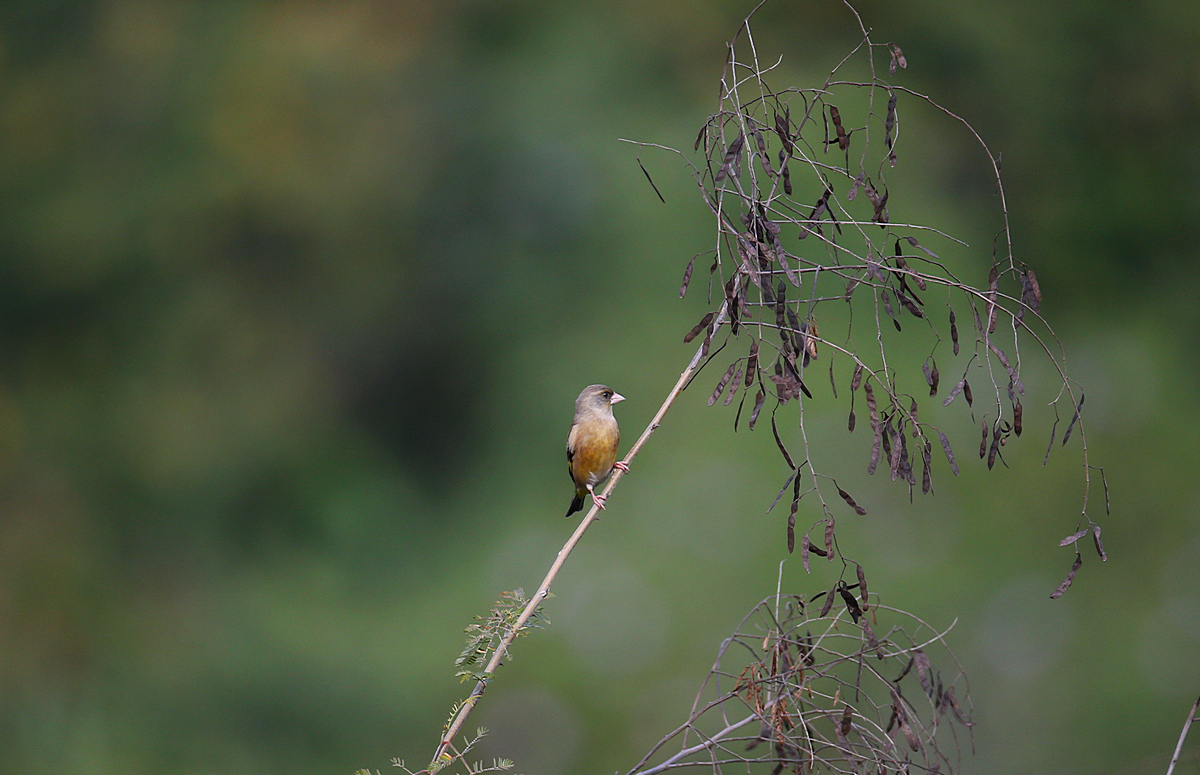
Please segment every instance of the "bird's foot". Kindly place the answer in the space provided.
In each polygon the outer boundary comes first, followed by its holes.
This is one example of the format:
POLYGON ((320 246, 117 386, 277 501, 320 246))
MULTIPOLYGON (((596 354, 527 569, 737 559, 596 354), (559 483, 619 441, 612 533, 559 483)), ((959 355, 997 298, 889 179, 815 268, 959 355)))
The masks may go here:
POLYGON ((605 510, 606 496, 594 492, 593 488, 589 484, 588 489, 592 496, 595 504, 600 510, 605 510))
POLYGON ((623 461, 619 461, 613 464, 613 468, 620 471, 625 472, 629 472, 629 465, 623 461))

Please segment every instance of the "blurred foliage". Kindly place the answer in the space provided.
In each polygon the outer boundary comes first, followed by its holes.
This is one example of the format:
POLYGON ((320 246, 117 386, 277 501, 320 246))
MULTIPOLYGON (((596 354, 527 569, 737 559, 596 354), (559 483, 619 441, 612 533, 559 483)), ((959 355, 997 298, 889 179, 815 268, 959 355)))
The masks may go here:
MULTIPOLYGON (((557 517, 571 494, 560 451, 579 387, 605 381, 630 398, 617 415, 633 439, 691 355, 678 339, 699 317, 700 302, 674 297, 686 260, 709 247, 710 223, 687 172, 670 156, 642 156, 668 204, 659 203, 620 136, 687 148, 715 100, 725 43, 752 5, 738 2, 243 2, 18 0, 0 5, 0 697, 0 743, 6 771, 137 772, 351 771, 431 754, 448 708, 465 691, 453 675, 464 627, 504 590, 536 584, 572 525, 557 517)), ((1087 392, 1093 459, 1107 464, 1115 514, 1104 523, 1110 562, 1089 564, 1064 600, 1046 599, 1071 561, 1054 543, 1072 530, 1081 483, 1072 457, 1039 469, 1045 417, 1003 471, 974 470, 911 506, 899 491, 863 478, 853 491, 871 514, 842 528, 884 599, 942 627, 959 617, 952 643, 973 682, 976 754, 966 768, 982 772, 1161 772, 1200 680, 1200 547, 1195 437, 1181 420, 1194 413, 1200 328, 1193 224, 1200 222, 1200 53, 1197 3, 872 3, 857 7, 876 38, 900 43, 910 64, 899 80, 965 116, 1003 160, 1018 259, 1036 267, 1071 370, 1087 392)), ((721 639, 775 584, 782 548, 781 517, 763 515, 783 476, 770 436, 730 433, 731 413, 703 408, 707 388, 686 393, 557 584, 546 629, 523 641, 478 711, 489 751, 529 773, 623 770, 681 721, 721 639)), ((986 170, 966 137, 907 124, 921 219, 985 245, 993 232, 986 170)), ((784 56, 786 77, 813 86, 858 40, 853 16, 838 2, 772 0, 758 15, 759 50, 784 56)), ((810 409, 829 412, 828 464, 862 472, 868 440, 844 437, 844 406, 820 395, 810 409)), ((827 569, 787 563, 785 593, 828 588, 827 569)))

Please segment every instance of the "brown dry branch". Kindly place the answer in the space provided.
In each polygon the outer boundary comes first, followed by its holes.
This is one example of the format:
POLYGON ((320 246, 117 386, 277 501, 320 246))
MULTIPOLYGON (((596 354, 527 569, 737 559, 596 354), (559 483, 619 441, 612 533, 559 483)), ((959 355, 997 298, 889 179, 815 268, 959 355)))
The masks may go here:
POLYGON ((835 771, 868 772, 955 771, 958 761, 956 722, 970 734, 972 725, 968 680, 945 643, 946 630, 939 631, 909 613, 872 602, 864 615, 844 581, 834 589, 810 599, 777 594, 758 603, 720 647, 714 665, 700 687, 686 721, 659 741, 628 775, 650 775, 680 769, 719 771, 722 765, 737 764, 749 772, 812 772, 823 766, 835 771), (955 745, 945 747, 947 735, 955 745))
MULTIPOLYGON (((821 473, 805 427, 805 407, 816 381, 807 372, 819 357, 845 359, 853 366, 848 433, 855 429, 854 396, 861 379, 871 416, 870 474, 883 467, 891 480, 907 483, 911 494, 919 485, 925 495, 935 489, 931 448, 941 446, 955 476, 959 473, 949 437, 919 405, 938 400, 939 365, 956 383, 940 403, 962 405, 984 437, 981 457, 989 469, 1006 464, 1004 451, 1025 429, 1022 343, 1031 343, 1050 363, 1061 385, 1049 404, 1064 424, 1063 444, 1076 434, 1082 451, 1083 502, 1075 531, 1100 531, 1088 513, 1093 470, 1084 431, 1083 395, 1066 373, 1063 347, 1041 313, 1042 292, 1032 269, 1015 259, 999 162, 977 132, 961 117, 925 95, 889 80, 907 61, 894 43, 876 43, 850 4, 862 38, 820 86, 773 89, 769 83, 782 61, 762 67, 748 16, 728 46, 718 108, 702 125, 694 149, 704 154, 697 163, 675 149, 652 143, 633 143, 678 154, 689 165, 716 226, 709 286, 723 291, 709 301, 729 312, 720 326, 706 330, 708 342, 739 352, 738 338, 749 338, 749 354, 736 355, 721 376, 744 373, 744 385, 761 384, 755 417, 765 388, 776 397, 772 426, 790 476, 803 475, 807 487, 796 498, 815 497, 820 514, 809 529, 823 525, 832 560, 834 515, 820 484, 833 478, 821 473), (984 155, 995 185, 998 229, 986 282, 974 286, 951 269, 952 259, 971 259, 970 245, 930 226, 891 220, 889 208, 908 194, 888 171, 905 163, 904 122, 907 100, 923 102, 967 134, 984 155), (889 357, 890 328, 900 335, 928 337, 930 346, 922 364, 900 365, 889 357), (794 401, 798 406, 794 427, 803 450, 789 455, 789 425, 779 407, 794 401), (868 333, 854 327, 856 310, 874 322, 868 333), (888 76, 876 71, 876 55, 889 57, 888 76), (868 80, 844 78, 851 66, 870 74, 868 80), (828 335, 844 320, 844 341, 828 335), (938 311, 930 297, 943 295, 946 311, 938 311), (943 351, 947 320, 953 353, 943 351), (960 329, 956 309, 974 323, 960 329)), ((788 551, 794 544, 795 509, 788 517, 788 551)), ((736 428, 749 391, 743 393, 734 419, 736 428)), ((801 541, 807 552, 821 541, 801 541)), ((710 406, 725 388, 717 384, 710 406)), ((1051 448, 1059 428, 1051 427, 1051 448)), ((693 258, 684 277, 692 278, 693 258)))

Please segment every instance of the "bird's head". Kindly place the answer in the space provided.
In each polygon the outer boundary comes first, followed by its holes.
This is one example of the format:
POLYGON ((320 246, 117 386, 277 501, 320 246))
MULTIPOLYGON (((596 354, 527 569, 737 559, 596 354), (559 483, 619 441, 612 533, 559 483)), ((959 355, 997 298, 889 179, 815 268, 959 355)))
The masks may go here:
POLYGON ((589 386, 582 391, 576 402, 576 412, 601 412, 610 413, 612 405, 626 399, 608 386, 598 384, 589 386))

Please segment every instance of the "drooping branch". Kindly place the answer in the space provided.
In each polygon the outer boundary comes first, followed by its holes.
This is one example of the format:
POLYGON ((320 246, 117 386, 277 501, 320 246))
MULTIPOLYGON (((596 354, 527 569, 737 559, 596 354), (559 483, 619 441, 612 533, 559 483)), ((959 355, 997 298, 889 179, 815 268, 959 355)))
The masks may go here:
MULTIPOLYGON (((1028 430, 1021 348, 1031 341, 1061 381, 1050 403, 1056 416, 1048 451, 1074 437, 1082 448, 1083 497, 1075 534, 1093 533, 1100 560, 1107 559, 1089 508, 1093 470, 1084 429, 1082 390, 1068 377, 1062 345, 1041 312, 1042 293, 1034 271, 1016 259, 999 159, 968 121, 924 94, 892 81, 908 61, 896 43, 878 43, 848 2, 863 37, 818 86, 774 88, 781 61, 773 56, 762 60, 747 16, 728 45, 717 109, 703 124, 694 144, 700 158, 654 143, 634 143, 676 153, 691 169, 706 207, 713 213, 716 237, 709 269, 710 299, 730 312, 722 340, 734 357, 713 388, 710 407, 725 394, 728 407, 739 387, 759 383, 752 420, 762 408, 764 389, 775 393, 776 407, 769 408, 774 438, 787 468, 784 489, 794 487, 787 527, 787 549, 814 547, 809 533, 824 528, 824 553, 832 559, 836 550, 835 518, 822 492, 823 482, 836 479, 818 468, 822 451, 810 449, 804 402, 813 398, 812 363, 830 353, 829 382, 837 398, 833 361, 848 358, 853 374, 848 432, 855 430, 854 392, 861 384, 870 410, 869 475, 881 470, 926 495, 933 491, 934 450, 941 446, 954 476, 960 472, 950 437, 934 423, 940 409, 924 410, 923 404, 966 407, 987 469, 1007 465, 1004 452, 1028 430), (948 240, 954 254, 970 255, 970 245, 934 227, 892 219, 890 209, 909 198, 908 187, 890 169, 909 162, 901 138, 903 119, 912 101, 923 102, 967 136, 984 158, 995 193, 993 208, 999 223, 989 257, 974 249, 973 266, 990 259, 986 284, 962 280, 953 255, 938 256, 931 241, 948 240), (887 338, 891 328, 909 338, 925 336, 932 344, 919 368, 901 363, 887 338), (812 496, 820 513, 807 531, 795 527, 800 500, 812 496), (955 375, 948 394, 935 402, 940 382, 940 368, 955 375), (870 78, 844 78, 852 59, 865 66, 870 78), (800 406, 792 429, 781 407, 793 400, 800 406), (938 312, 928 296, 945 292, 945 311, 938 312), (886 75, 874 61, 881 51, 891 58, 886 75), (845 319, 844 341, 829 334, 838 326, 845 319), (946 351, 946 313, 953 358, 946 351)), ((1059 597, 1072 582, 1083 558, 1077 550, 1072 571, 1052 596, 1059 597)), ((860 515, 864 508, 840 486, 837 495, 860 515)), ((687 264, 681 296, 693 279, 697 257, 687 264)), ((735 430, 750 391, 744 391, 734 420, 735 430)))

